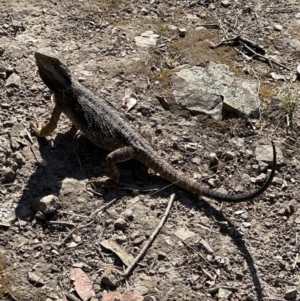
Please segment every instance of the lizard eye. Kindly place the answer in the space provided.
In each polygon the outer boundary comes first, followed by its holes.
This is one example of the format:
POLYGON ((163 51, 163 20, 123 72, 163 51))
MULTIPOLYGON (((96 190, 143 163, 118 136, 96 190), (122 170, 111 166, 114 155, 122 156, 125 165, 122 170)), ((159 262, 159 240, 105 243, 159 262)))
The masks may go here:
POLYGON ((53 65, 56 64, 56 60, 52 59, 50 59, 50 63, 53 65))

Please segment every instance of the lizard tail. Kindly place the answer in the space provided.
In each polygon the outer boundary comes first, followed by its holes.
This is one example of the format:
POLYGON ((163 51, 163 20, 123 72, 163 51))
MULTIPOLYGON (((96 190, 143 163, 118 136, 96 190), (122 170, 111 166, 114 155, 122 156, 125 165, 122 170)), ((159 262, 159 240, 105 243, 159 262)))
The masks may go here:
POLYGON ((272 181, 275 174, 276 166, 276 149, 274 144, 272 140, 273 158, 272 169, 270 174, 268 178, 261 187, 253 192, 249 193, 232 195, 219 192, 203 186, 202 184, 193 179, 188 178, 183 172, 177 170, 169 164, 157 156, 152 153, 145 158, 145 153, 143 156, 139 156, 138 160, 147 166, 151 168, 160 174, 164 178, 173 183, 185 189, 201 196, 206 196, 206 197, 215 199, 219 201, 223 201, 236 203, 251 200, 257 197, 263 193, 270 185, 272 181))

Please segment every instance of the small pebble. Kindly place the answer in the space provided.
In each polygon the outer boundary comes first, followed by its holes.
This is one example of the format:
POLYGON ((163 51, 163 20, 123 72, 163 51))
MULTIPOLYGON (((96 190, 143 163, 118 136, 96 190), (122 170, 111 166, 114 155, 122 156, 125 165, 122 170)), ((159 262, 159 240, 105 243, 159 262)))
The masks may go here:
POLYGON ((133 213, 132 209, 126 209, 124 212, 124 217, 129 220, 132 221, 133 219, 133 213))
POLYGON ((115 229, 125 230, 127 226, 127 224, 125 220, 126 219, 121 218, 119 218, 115 221, 114 226, 115 229))
POLYGON ((261 173, 260 175, 256 177, 255 182, 257 183, 261 183, 265 182, 265 181, 267 177, 264 173, 261 173))
POLYGON ((297 295, 297 288, 295 287, 293 288, 291 288, 285 292, 285 299, 289 299, 288 300, 292 299, 296 299, 297 295))
POLYGON ((283 30, 283 26, 279 24, 275 24, 274 27, 275 30, 278 31, 282 31, 283 30))
POLYGON ((158 253, 158 260, 162 260, 166 258, 167 257, 166 253, 165 253, 161 251, 158 253))
POLYGON ((235 158, 236 156, 234 152, 232 151, 227 151, 225 154, 226 159, 231 160, 235 158))
POLYGON ((179 36, 181 37, 185 37, 186 35, 186 29, 184 28, 180 28, 179 31, 179 36))
POLYGON ((121 245, 127 241, 127 237, 124 235, 120 235, 115 238, 115 239, 117 243, 121 245))
POLYGON ((138 237, 131 243, 135 246, 139 246, 145 239, 145 237, 143 236, 139 236, 141 237, 138 237))
POLYGON ((231 5, 230 1, 226 0, 222 0, 224 1, 221 1, 221 5, 226 8, 230 6, 231 5))

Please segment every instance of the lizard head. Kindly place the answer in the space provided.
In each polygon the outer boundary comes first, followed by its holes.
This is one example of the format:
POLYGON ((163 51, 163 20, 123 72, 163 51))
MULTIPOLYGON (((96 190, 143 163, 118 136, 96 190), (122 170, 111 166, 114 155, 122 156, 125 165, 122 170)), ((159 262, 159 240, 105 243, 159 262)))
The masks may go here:
POLYGON ((62 59, 61 59, 56 51, 50 48, 44 48, 36 51, 35 56, 36 62, 40 76, 49 89, 53 91, 58 93, 62 92, 67 89, 72 85, 72 76, 70 71, 62 59))

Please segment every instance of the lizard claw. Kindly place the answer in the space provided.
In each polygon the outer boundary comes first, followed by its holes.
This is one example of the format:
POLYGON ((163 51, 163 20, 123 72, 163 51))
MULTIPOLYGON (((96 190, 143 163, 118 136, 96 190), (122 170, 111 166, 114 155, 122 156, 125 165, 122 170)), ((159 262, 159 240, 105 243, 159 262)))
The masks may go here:
POLYGON ((92 183, 97 187, 106 188, 112 188, 116 187, 116 183, 111 179, 108 177, 104 177, 100 178, 95 178, 88 181, 89 184, 92 183))
POLYGON ((30 126, 33 132, 39 137, 44 137, 43 132, 42 134, 43 129, 47 123, 43 122, 39 122, 35 121, 30 124, 30 126))

